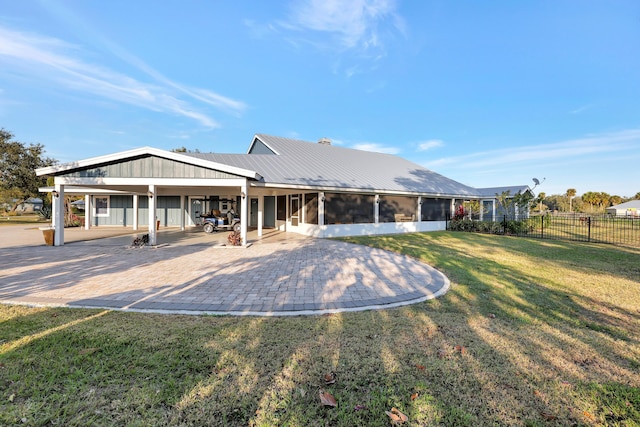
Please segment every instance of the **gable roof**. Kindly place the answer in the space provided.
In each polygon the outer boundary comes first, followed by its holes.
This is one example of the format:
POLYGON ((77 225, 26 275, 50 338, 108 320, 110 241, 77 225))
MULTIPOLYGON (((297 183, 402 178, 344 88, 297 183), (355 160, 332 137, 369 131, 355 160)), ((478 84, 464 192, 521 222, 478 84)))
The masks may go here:
POLYGON ((612 206, 606 209, 614 209, 618 210, 631 209, 635 209, 640 210, 640 200, 632 200, 621 204, 612 206))
POLYGON ((142 156, 155 156, 167 159, 203 167, 209 169, 216 170, 257 180, 261 178, 259 174, 253 170, 249 170, 226 164, 222 164, 187 156, 183 153, 178 153, 159 149, 147 146, 130 150, 68 163, 60 164, 42 168, 36 169, 37 176, 46 175, 59 175, 96 166, 125 161, 125 160, 142 156))
POLYGON ((186 153, 186 155, 209 161, 222 163, 257 171, 264 179, 265 186, 274 186, 323 189, 330 191, 349 191, 427 194, 437 196, 478 196, 477 190, 448 178, 398 156, 387 154, 372 152, 261 134, 256 134, 246 154, 186 153), (259 145, 260 149, 253 149, 259 145))

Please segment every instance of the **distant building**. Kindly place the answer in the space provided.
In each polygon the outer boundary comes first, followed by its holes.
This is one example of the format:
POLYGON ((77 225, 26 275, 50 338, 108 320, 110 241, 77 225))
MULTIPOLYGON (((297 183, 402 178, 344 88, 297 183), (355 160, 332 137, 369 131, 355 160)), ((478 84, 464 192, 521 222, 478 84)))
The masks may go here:
POLYGON ((606 213, 617 216, 634 217, 640 217, 640 200, 632 200, 628 202, 606 208, 606 213))

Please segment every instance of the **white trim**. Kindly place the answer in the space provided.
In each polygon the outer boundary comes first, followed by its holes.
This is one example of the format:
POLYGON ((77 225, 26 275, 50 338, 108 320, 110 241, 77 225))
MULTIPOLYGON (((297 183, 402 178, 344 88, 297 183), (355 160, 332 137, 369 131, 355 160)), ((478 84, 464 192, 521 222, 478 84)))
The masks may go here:
POLYGON ((311 192, 344 193, 352 193, 370 195, 378 194, 383 195, 393 195, 413 197, 422 196, 426 198, 455 198, 478 199, 480 196, 470 195, 449 194, 439 193, 435 194, 429 193, 388 190, 384 190, 367 188, 351 188, 341 187, 319 186, 315 186, 291 184, 265 183, 261 182, 251 182, 250 185, 253 188, 276 189, 291 190, 290 194, 299 192, 299 190, 307 190, 311 192))
POLYGON ((87 186, 98 185, 103 187, 108 185, 132 187, 139 186, 144 187, 144 194, 146 192, 148 185, 153 185, 165 187, 177 186, 184 187, 239 187, 245 182, 245 178, 229 179, 213 179, 201 178, 197 179, 183 178, 88 178, 56 177, 56 182, 67 185, 74 185, 87 186))
POLYGON ((362 235, 365 236, 372 235, 397 234, 419 232, 442 231, 446 230, 446 221, 427 221, 419 222, 388 223, 383 223, 375 224, 371 223, 361 224, 336 224, 324 225, 302 224, 295 230, 296 233, 315 237, 324 238, 354 236, 362 235))

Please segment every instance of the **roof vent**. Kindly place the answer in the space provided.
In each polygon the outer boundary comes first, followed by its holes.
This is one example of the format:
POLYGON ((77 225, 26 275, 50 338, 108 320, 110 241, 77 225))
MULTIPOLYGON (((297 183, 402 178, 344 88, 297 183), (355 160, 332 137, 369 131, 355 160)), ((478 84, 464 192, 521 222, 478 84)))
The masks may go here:
POLYGON ((323 137, 318 140, 318 144, 327 145, 331 145, 331 139, 324 137, 323 137))

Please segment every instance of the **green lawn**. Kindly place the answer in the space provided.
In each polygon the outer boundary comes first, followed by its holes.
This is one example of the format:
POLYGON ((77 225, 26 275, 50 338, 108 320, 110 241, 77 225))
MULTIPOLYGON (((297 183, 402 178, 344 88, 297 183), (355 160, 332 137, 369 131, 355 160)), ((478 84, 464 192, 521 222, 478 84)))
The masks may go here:
POLYGON ((4 215, 0 214, 0 226, 7 225, 37 224, 38 223, 50 223, 52 220, 44 220, 41 216, 37 215, 4 215))
POLYGON ((154 315, 93 310, 47 309, 0 306, 0 425, 84 425, 365 426, 389 426, 390 418, 384 413, 394 407, 409 417, 405 425, 531 425, 640 425, 640 250, 610 246, 531 240, 489 235, 438 232, 434 233, 349 239, 354 242, 382 247, 417 257, 446 273, 451 280, 451 290, 439 299, 399 309, 309 317, 270 318, 154 315), (320 405, 319 390, 333 394, 338 404, 335 408, 320 405), (335 384, 325 385, 323 376, 333 371, 338 375, 335 384))

